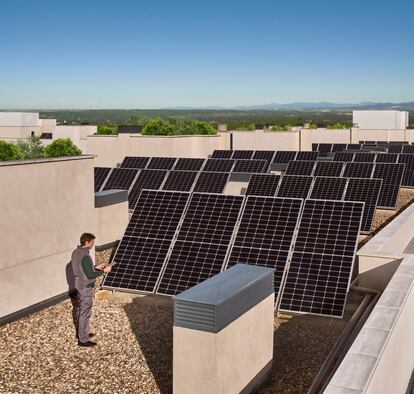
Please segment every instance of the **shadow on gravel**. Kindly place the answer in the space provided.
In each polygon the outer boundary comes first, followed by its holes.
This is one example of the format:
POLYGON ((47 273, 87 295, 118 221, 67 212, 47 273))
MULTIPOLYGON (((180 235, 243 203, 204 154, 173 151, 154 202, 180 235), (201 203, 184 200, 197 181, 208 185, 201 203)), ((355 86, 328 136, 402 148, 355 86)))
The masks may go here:
POLYGON ((132 302, 123 306, 126 314, 130 322, 131 328, 135 336, 145 358, 149 368, 161 393, 172 393, 172 367, 173 311, 171 303, 160 301, 152 296, 141 298, 134 298, 132 302))

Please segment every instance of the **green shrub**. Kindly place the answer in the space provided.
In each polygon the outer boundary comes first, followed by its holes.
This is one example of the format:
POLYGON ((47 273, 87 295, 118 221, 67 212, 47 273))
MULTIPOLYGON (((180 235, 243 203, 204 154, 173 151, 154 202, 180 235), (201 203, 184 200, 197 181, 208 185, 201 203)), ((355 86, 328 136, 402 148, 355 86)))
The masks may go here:
POLYGON ((103 124, 99 125, 98 125, 96 134, 101 135, 117 135, 118 133, 117 127, 103 124))
POLYGON ((317 129, 318 127, 318 125, 314 123, 309 123, 309 129, 317 129))
POLYGON ((270 131, 288 131, 292 128, 291 127, 290 125, 281 126, 275 125, 270 128, 270 131))
POLYGON ((143 135, 174 135, 174 126, 169 123, 159 118, 151 120, 145 125, 141 133, 143 135))
POLYGON ((19 160, 25 159, 23 154, 17 145, 14 144, 3 140, 0 140, 0 161, 19 160))
POLYGON ((340 123, 336 123, 334 124, 328 125, 327 128, 330 129, 346 129, 346 125, 340 123))
POLYGON ((197 121, 197 120, 193 122, 193 131, 195 131, 191 134, 204 135, 214 135, 218 132, 217 131, 209 122, 199 121, 197 121))
POLYGON ((72 156, 76 156, 82 154, 81 150, 68 138, 65 139, 61 138, 55 140, 49 145, 45 147, 44 151, 46 157, 53 157, 72 156))
POLYGON ((39 136, 32 136, 22 140, 20 140, 16 142, 17 147, 18 147, 23 154, 25 159, 32 159, 42 157, 44 156, 44 146, 43 146, 39 136))

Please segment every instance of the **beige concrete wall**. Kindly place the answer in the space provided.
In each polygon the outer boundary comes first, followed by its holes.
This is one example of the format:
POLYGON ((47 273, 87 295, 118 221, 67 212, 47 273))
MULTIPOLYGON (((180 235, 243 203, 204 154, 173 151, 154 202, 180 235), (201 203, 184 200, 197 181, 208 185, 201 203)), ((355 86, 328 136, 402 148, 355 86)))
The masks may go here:
POLYGON ((56 119, 40 119, 40 131, 43 133, 53 133, 53 132, 56 127, 56 123, 57 123, 56 119))
POLYGON ((86 154, 87 144, 86 140, 89 135, 93 135, 97 131, 97 126, 84 125, 80 126, 79 125, 71 126, 65 126, 60 125, 55 127, 53 134, 53 140, 60 138, 70 138, 76 146, 80 148, 84 154, 85 152, 86 154))
POLYGON ((95 237, 96 235, 95 245, 98 246, 109 244, 121 239, 129 222, 129 214, 128 201, 99 208, 95 208, 96 226, 96 230, 95 237))
POLYGON ((233 135, 233 149, 248 150, 300 150, 299 141, 299 132, 295 131, 275 131, 273 132, 269 131, 257 130, 255 131, 232 131, 233 135))
POLYGON ((174 327, 173 334, 173 393, 197 393, 201 394, 220 393, 238 393, 273 359, 273 331, 274 309, 274 294, 272 294, 219 332, 213 333, 178 327, 174 327))
POLYGON ((312 137, 312 143, 351 143, 351 133, 350 129, 327 129, 311 129, 312 137))
POLYGON ((0 224, 1 241, 0 246, 0 317, 6 315, 65 292, 68 288, 65 269, 70 260, 71 252, 79 242, 79 237, 82 232, 95 232, 93 157, 89 156, 71 158, 32 160, 16 162, 1 162, 0 167, 0 205, 2 209, 0 224))
POLYGON ((117 136, 100 136, 96 135, 87 137, 87 153, 97 155, 95 162, 95 166, 107 166, 114 167, 117 163, 121 163, 125 156, 159 156, 182 157, 198 157, 205 158, 212 153, 214 149, 229 149, 230 136, 226 132, 215 136, 175 136, 171 137, 149 136, 145 136, 126 134, 120 134, 117 136))
POLYGON ((0 139, 11 141, 14 141, 18 139, 30 137, 32 132, 34 132, 36 136, 40 136, 41 132, 39 127, 37 126, 0 126, 0 139))
POLYGON ((392 129, 394 130, 386 129, 366 129, 352 128, 352 143, 357 143, 361 140, 384 141, 406 141, 406 129, 392 129))

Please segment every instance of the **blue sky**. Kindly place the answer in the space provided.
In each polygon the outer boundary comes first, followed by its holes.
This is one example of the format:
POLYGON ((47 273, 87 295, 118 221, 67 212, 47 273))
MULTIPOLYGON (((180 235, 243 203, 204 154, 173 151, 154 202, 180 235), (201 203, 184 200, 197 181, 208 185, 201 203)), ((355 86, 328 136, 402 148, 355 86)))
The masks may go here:
POLYGON ((156 108, 179 106, 241 105, 311 101, 353 102, 367 101, 414 101, 414 27, 414 1, 333 0, 263 1, 153 1, 1 0, 0 8, 0 108, 156 108))

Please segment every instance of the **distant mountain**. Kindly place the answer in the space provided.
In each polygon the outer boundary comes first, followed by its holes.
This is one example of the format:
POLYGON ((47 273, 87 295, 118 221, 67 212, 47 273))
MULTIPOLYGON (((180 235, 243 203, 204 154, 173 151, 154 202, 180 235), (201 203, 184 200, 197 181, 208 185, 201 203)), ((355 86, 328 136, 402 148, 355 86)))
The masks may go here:
POLYGON ((350 103, 315 102, 299 102, 282 104, 274 103, 259 105, 254 105, 230 107, 211 106, 205 107, 179 107, 167 108, 170 109, 182 110, 199 109, 231 110, 326 110, 333 109, 337 110, 344 109, 342 110, 363 109, 384 109, 407 110, 414 110, 414 101, 412 102, 395 103, 385 102, 372 102, 350 103))

